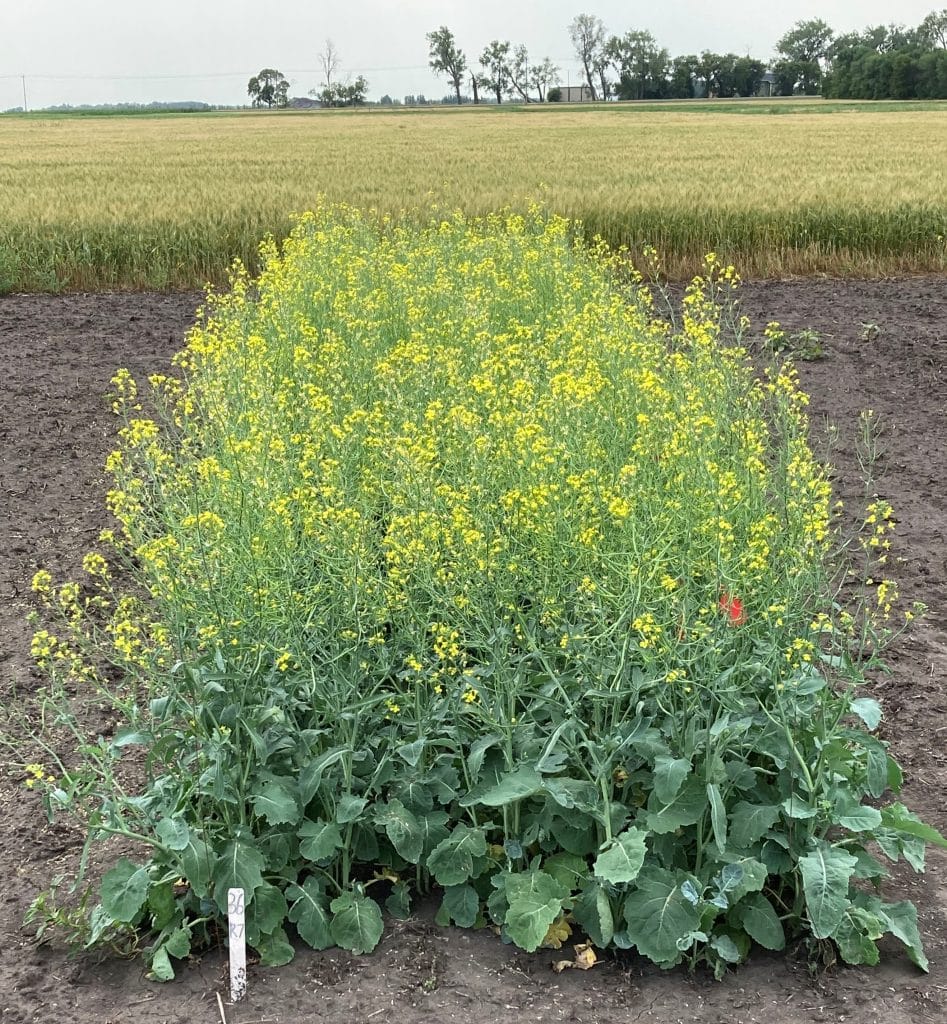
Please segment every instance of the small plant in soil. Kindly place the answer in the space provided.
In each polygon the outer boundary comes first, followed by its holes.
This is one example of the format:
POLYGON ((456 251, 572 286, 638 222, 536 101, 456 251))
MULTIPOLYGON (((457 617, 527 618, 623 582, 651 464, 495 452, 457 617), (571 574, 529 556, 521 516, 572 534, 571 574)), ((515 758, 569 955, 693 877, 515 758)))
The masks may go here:
POLYGON ((626 278, 627 254, 575 239, 572 225, 540 208, 474 220, 437 213, 424 229, 326 205, 303 217, 281 251, 267 242, 258 280, 235 268, 230 292, 211 296, 178 361, 182 378, 152 377, 150 419, 127 372, 113 379, 121 440, 108 462, 115 527, 86 559, 82 581, 57 584, 46 570, 33 583, 47 620, 32 649, 51 681, 44 700, 50 770, 36 778, 49 814, 74 816, 92 844, 119 836, 128 854, 109 867, 87 912, 87 943, 124 936, 158 979, 217 935, 231 886, 247 892, 247 940, 266 965, 291 960, 295 935, 312 947, 372 951, 389 915, 407 917, 417 895, 437 891, 440 923, 494 928, 525 951, 585 936, 598 948, 633 949, 663 967, 706 963, 717 975, 748 957, 754 944, 776 951, 793 941, 831 942, 847 963, 876 964, 880 936, 891 933, 926 968, 914 907, 879 895, 890 862, 923 869, 925 844, 945 841, 896 800, 902 774, 877 733, 883 711, 863 685, 904 618, 884 567, 893 511, 878 501, 849 545, 873 571, 861 602, 841 603, 836 582, 845 572, 826 474, 807 445, 806 399, 787 360, 757 376, 742 349, 723 338, 717 294, 737 280, 711 256, 684 296, 677 327, 655 316, 650 290, 626 278), (118 723, 111 736, 87 736, 81 712, 85 700, 108 701, 118 723), (75 739, 75 758, 54 738, 64 730, 75 739))

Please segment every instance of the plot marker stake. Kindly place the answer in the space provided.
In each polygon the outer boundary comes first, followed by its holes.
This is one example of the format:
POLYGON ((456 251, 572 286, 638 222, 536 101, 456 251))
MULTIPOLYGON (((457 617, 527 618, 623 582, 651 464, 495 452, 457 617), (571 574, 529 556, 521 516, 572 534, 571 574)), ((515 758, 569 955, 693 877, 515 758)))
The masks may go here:
POLYGON ((245 997, 247 989, 246 956, 245 923, 245 894, 243 888, 230 888, 228 892, 229 966, 230 964, 230 999, 234 1004, 245 997))

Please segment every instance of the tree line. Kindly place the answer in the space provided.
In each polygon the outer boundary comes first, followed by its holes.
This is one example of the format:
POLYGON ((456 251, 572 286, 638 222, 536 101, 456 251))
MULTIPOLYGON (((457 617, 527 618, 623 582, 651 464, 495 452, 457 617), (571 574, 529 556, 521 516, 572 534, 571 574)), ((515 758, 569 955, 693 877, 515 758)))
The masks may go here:
MULTIPOLYGON (((932 12, 915 28, 892 24, 839 35, 822 19, 800 20, 777 41, 774 61, 730 53, 720 54, 709 51, 672 57, 648 30, 632 29, 620 35, 611 33, 599 16, 579 13, 567 28, 582 73, 584 94, 590 100, 637 100, 747 97, 759 94, 765 81, 769 95, 821 95, 832 98, 886 99, 947 98, 947 8, 932 12)), ((527 103, 562 99, 561 70, 548 56, 532 60, 526 45, 494 38, 476 58, 468 57, 449 28, 442 26, 426 34, 430 68, 448 81, 453 94, 444 101, 481 103, 482 97, 500 105, 504 99, 527 103)), ((369 84, 363 76, 342 78, 339 52, 329 39, 319 57, 324 81, 310 93, 324 106, 351 106, 365 103, 369 84)), ((247 90, 255 106, 278 107, 287 106, 289 83, 280 72, 269 67, 250 79, 247 90)))

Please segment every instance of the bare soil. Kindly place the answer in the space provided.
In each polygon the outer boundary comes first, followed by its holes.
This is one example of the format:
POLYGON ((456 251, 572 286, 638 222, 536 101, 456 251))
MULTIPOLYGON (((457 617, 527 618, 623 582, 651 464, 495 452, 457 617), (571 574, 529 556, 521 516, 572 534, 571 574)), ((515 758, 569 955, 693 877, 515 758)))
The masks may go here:
MULTIPOLYGON (((860 1024, 947 1021, 947 856, 933 850, 925 876, 898 874, 886 894, 916 901, 932 971, 922 975, 893 944, 878 969, 830 968, 813 977, 799 955, 760 956, 719 983, 678 972, 662 973, 633 957, 609 959, 587 972, 551 973, 552 952, 521 955, 490 933, 437 928, 424 913, 405 923, 391 922, 379 950, 370 957, 301 951, 290 967, 251 970, 248 1000, 225 1010, 229 1024, 325 1021, 443 1021, 700 1022, 733 1024, 850 1021, 860 1024)), ((947 279, 939 277, 869 282, 831 280, 753 283, 744 287, 743 308, 758 326, 777 318, 788 331, 817 330, 825 346, 826 358, 799 366, 804 387, 810 392, 813 441, 836 466, 835 486, 842 498, 857 499, 861 492, 855 448, 860 411, 872 408, 883 427, 877 491, 892 502, 899 516, 895 574, 907 599, 924 601, 931 611, 890 652, 891 673, 873 685, 885 708, 884 731, 906 771, 905 802, 940 830, 947 830, 947 748, 947 543, 947 279)), ((103 463, 116 427, 104 396, 113 370, 123 365, 139 378, 166 369, 201 299, 196 293, 0 297, 0 711, 9 714, 28 707, 37 684, 29 663, 28 584, 37 567, 49 566, 61 576, 74 572, 105 520, 103 463)), ((56 875, 74 869, 81 836, 66 824, 48 825, 36 796, 27 792, 10 752, 0 755, 0 1024, 220 1022, 216 992, 223 992, 224 953, 212 952, 163 987, 144 980, 140 964, 101 956, 69 956, 61 944, 37 944, 21 921, 30 901, 56 875)))

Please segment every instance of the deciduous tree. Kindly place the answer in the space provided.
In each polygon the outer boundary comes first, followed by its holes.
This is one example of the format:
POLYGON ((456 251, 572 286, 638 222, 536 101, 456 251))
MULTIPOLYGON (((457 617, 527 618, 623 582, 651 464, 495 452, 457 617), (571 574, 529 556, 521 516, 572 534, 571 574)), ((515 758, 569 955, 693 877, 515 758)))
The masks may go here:
POLYGON ((508 93, 512 96, 517 95, 526 103, 532 102, 532 98, 529 93, 530 83, 530 71, 527 47, 523 44, 519 44, 513 49, 512 58, 508 63, 509 77, 508 93))
POLYGON ((497 104, 501 104, 503 95, 508 91, 510 80, 510 53, 511 45, 509 41, 493 40, 484 50, 479 59, 479 63, 484 69, 484 73, 480 76, 479 84, 488 89, 495 95, 497 104))
POLYGON ((454 87, 457 104, 461 104, 461 83, 467 69, 467 58, 457 46, 454 36, 446 26, 442 26, 426 36, 429 46, 429 66, 438 73, 446 75, 454 87))
MULTIPOLYGON (((794 77, 793 87, 789 92, 798 90, 808 95, 818 94, 821 86, 823 67, 834 33, 830 26, 820 19, 798 21, 777 43, 777 51, 783 58, 773 67, 779 83, 784 87, 794 77)), ((785 93, 785 89, 780 87, 780 92, 785 93)))
POLYGON ((598 97, 594 77, 599 77, 599 88, 602 86, 600 71, 603 61, 607 62, 607 57, 604 52, 606 41, 606 29, 604 23, 597 16, 583 13, 576 16, 569 26, 569 34, 577 56, 583 67, 587 83, 594 100, 598 97))
POLYGON ((540 103, 546 101, 549 91, 560 83, 560 69, 549 57, 545 57, 541 63, 530 69, 530 84, 537 92, 540 103))
POLYGON ((266 106, 269 110, 275 107, 286 107, 288 100, 289 81, 277 69, 265 68, 249 80, 247 91, 252 100, 253 106, 258 107, 266 106))

